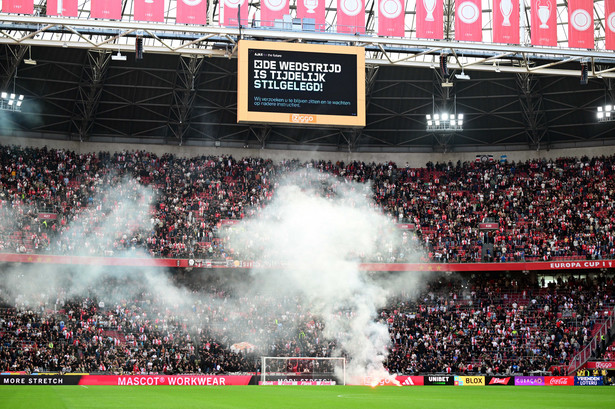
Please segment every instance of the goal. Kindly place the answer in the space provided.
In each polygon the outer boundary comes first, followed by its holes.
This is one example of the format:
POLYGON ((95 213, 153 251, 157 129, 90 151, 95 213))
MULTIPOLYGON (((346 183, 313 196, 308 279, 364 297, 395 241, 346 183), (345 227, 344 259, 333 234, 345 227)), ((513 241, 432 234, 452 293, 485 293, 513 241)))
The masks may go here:
POLYGON ((334 382, 334 384, 346 384, 346 359, 343 357, 262 357, 261 374, 261 381, 264 385, 268 382, 296 382, 300 384, 316 384, 322 382, 334 382))

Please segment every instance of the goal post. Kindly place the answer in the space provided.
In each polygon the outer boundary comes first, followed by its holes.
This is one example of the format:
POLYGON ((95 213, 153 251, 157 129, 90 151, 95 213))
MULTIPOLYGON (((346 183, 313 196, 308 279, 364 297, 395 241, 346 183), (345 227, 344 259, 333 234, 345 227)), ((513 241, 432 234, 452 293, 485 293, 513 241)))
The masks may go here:
POLYGON ((262 357, 261 372, 261 382, 264 384, 271 381, 277 381, 281 380, 288 381, 296 380, 305 382, 307 378, 314 381, 335 381, 336 384, 341 384, 346 385, 346 359, 343 357, 290 357, 262 357))

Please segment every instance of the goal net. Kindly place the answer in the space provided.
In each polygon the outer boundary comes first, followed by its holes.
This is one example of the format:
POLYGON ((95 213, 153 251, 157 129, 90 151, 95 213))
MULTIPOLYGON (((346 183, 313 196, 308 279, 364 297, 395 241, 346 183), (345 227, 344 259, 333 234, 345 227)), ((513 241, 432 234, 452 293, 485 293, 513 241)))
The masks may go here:
POLYGON ((323 385, 346 384, 346 360, 342 357, 262 357, 261 374, 261 384, 316 385, 323 385))

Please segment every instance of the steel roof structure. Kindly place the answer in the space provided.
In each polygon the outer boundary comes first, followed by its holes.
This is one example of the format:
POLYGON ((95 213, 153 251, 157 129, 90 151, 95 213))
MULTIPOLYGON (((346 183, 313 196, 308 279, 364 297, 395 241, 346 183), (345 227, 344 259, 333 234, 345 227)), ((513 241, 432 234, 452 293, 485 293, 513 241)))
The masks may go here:
MULTIPOLYGON (((454 1, 445 0, 445 40, 422 40, 415 37, 415 12, 410 1, 406 3, 406 38, 376 36, 377 8, 374 0, 366 1, 366 34, 355 35, 335 33, 335 0, 327 0, 327 32, 314 32, 295 27, 258 27, 259 2, 250 3, 252 24, 248 27, 222 27, 218 25, 218 0, 210 0, 208 26, 174 24, 175 3, 168 0, 164 23, 147 23, 131 21, 132 0, 125 2, 122 21, 89 19, 89 2, 80 2, 78 18, 45 17, 45 0, 35 0, 37 15, 29 16, 0 13, 0 90, 26 95, 21 113, 0 111, 0 130, 3 134, 84 141, 169 144, 173 145, 247 147, 335 151, 416 152, 513 150, 584 146, 615 145, 615 122, 597 123, 596 106, 615 103, 615 53, 604 48, 604 0, 594 1, 596 49, 591 50, 566 48, 567 14, 565 1, 558 1, 558 47, 537 47, 529 45, 529 27, 522 23, 522 45, 460 42, 454 40, 454 1), (239 39, 332 44, 365 47, 366 57, 366 82, 367 126, 359 129, 322 128, 236 123, 237 81, 236 47, 239 39), (465 114, 463 130, 454 132, 426 131, 426 115, 442 109, 465 114), (135 36, 144 37, 144 59, 135 60, 135 36), (441 56, 446 54, 451 77, 444 78, 438 63, 441 56), (588 82, 581 85, 581 64, 588 66, 588 82), (467 78, 455 78, 463 70, 467 78)), ((483 1, 484 41, 490 41, 490 1, 483 1)), ((522 10, 523 21, 529 21, 529 0, 522 10)))

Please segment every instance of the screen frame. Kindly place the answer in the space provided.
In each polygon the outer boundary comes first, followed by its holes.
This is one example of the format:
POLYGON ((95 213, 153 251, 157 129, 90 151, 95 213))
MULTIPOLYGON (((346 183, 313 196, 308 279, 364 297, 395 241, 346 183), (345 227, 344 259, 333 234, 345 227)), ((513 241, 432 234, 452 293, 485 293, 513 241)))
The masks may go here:
POLYGON ((365 127, 366 123, 365 92, 365 51, 363 47, 278 42, 245 40, 239 40, 238 45, 238 73, 237 104, 237 123, 261 123, 295 125, 338 127, 365 127), (248 77, 250 71, 248 66, 249 58, 249 50, 280 51, 291 51, 313 53, 336 54, 346 54, 356 56, 357 68, 357 82, 356 86, 357 92, 357 116, 341 115, 306 114, 301 112, 291 113, 283 113, 249 110, 248 91, 249 86, 248 77))

